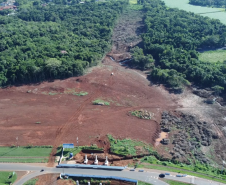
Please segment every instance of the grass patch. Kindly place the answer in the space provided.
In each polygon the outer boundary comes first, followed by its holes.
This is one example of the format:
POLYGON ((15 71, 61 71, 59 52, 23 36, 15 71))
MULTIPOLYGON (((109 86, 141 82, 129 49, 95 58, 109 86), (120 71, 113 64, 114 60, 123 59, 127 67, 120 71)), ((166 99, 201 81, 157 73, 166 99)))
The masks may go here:
POLYGON ((111 146, 110 149, 111 152, 116 154, 125 156, 129 155, 136 156, 138 154, 149 154, 152 150, 150 146, 142 142, 129 139, 119 140, 114 139, 111 135, 108 135, 108 136, 110 143, 111 146))
POLYGON ((136 4, 137 4, 137 0, 129 0, 129 4, 133 4, 131 5, 136 4))
POLYGON ((143 9, 143 5, 133 4, 131 4, 127 6, 127 9, 134 10, 139 10, 143 9))
POLYGON ((48 162, 48 158, 0 158, 0 162, 4 162, 17 163, 46 163, 48 162))
POLYGON ((88 95, 88 92, 80 91, 82 92, 76 92, 72 94, 78 96, 83 96, 88 95))
POLYGON ((197 160, 195 165, 188 165, 183 163, 177 162, 173 163, 169 161, 161 161, 157 159, 153 156, 147 156, 142 159, 141 158, 141 162, 138 166, 138 167, 143 168, 147 168, 161 170, 169 171, 179 173, 186 174, 203 178, 216 181, 225 183, 226 181, 226 175, 225 171, 224 170, 222 175, 221 173, 221 169, 214 168, 213 166, 206 165, 199 163, 198 164, 197 160), (148 163, 152 164, 154 165, 148 165, 148 163), (145 162, 145 164, 143 163, 142 165, 142 162, 145 162), (221 179, 217 179, 217 178, 221 178, 221 179), (225 180, 220 180, 223 179, 225 179, 225 180))
POLYGON ((55 92, 49 92, 49 95, 57 95, 59 93, 55 92))
POLYGON ((69 88, 65 89, 63 93, 55 92, 56 91, 46 92, 47 91, 42 92, 42 94, 47 95, 51 95, 66 94, 70 94, 78 96, 83 96, 88 95, 88 92, 83 91, 77 92, 75 88, 69 88))
MULTIPOLYGON (((98 148, 97 145, 93 144, 95 145, 89 146, 80 146, 72 148, 68 148, 64 149, 63 154, 63 156, 68 158, 70 154, 70 153, 74 153, 72 154, 75 155, 81 151, 82 150, 90 150, 103 151, 103 148, 98 148)), ((62 151, 62 147, 58 147, 57 154, 55 155, 60 156, 62 151)))
POLYGON ((226 61, 226 50, 217 50, 213 51, 208 51, 201 53, 200 54, 199 58, 201 61, 208 62, 222 62, 226 61))
POLYGON ((97 99, 92 102, 94 105, 108 105, 109 107, 110 104, 111 103, 100 99, 97 99))
POLYGON ((0 184, 3 185, 7 185, 12 183, 12 184, 16 181, 17 177, 17 174, 14 172, 9 172, 1 171, 0 174, 0 184))
POLYGON ((0 147, 0 157, 33 157, 48 157, 50 155, 52 148, 52 146, 37 146, 37 147, 28 146, 26 147, 0 147), (47 147, 49 147, 48 149, 47 147))
POLYGON ((222 23, 226 24, 225 13, 224 11, 220 11, 223 9, 221 8, 213 8, 200 6, 190 5, 188 0, 163 0, 168 7, 173 8, 178 8, 182 10, 189 11, 195 13, 206 13, 201 15, 206 16, 207 16, 214 19, 219 19, 222 23), (219 10, 220 12, 218 12, 219 10), (207 13, 208 12, 210 13, 207 13), (213 13, 214 12, 216 13, 213 13))
POLYGON ((163 179, 161 180, 169 184, 170 185, 191 185, 193 184, 181 182, 172 180, 170 180, 163 179))
POLYGON ((139 168, 144 168, 153 169, 166 171, 178 173, 190 175, 202 178, 211 180, 219 182, 225 183, 226 181, 212 177, 207 176, 203 174, 204 175, 200 174, 199 174, 192 172, 185 171, 181 169, 175 169, 169 168, 162 166, 146 165, 138 165, 139 168))
POLYGON ((138 181, 138 184, 141 185, 152 185, 152 184, 141 181, 138 181))
POLYGON ((38 180, 38 178, 34 178, 36 179, 31 179, 22 185, 35 185, 38 180))

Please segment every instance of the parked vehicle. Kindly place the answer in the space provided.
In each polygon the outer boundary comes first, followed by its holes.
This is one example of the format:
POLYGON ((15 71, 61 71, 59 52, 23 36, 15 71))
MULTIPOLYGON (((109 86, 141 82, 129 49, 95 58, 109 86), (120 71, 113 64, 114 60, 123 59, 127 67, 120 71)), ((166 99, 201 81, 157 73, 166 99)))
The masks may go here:
POLYGON ((165 175, 170 175, 170 173, 165 173, 165 175))
POLYGON ((135 171, 135 169, 130 169, 130 171, 135 171))
POLYGON ((142 170, 137 171, 140 172, 144 172, 144 170, 140 169, 142 170))
POLYGON ((178 174, 177 173, 176 177, 184 177, 182 175, 178 174))
POLYGON ((160 174, 159 176, 160 178, 164 178, 165 176, 165 174, 160 174))

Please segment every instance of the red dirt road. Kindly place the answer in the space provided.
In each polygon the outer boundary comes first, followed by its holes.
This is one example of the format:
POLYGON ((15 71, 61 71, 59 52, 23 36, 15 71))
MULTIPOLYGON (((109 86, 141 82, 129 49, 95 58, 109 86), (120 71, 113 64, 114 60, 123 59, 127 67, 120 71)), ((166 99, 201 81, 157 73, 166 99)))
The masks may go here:
POLYGON ((176 105, 166 93, 162 94, 159 88, 149 86, 149 81, 145 79, 144 74, 122 67, 108 58, 104 59, 103 66, 96 67, 88 74, 81 77, 75 77, 64 80, 57 80, 53 82, 46 82, 36 85, 13 87, 5 89, 0 89, 0 145, 11 145, 16 144, 16 137, 19 138, 18 145, 57 145, 68 142, 76 144, 76 138, 79 137, 79 145, 87 145, 95 143, 96 138, 107 134, 111 134, 118 138, 130 138, 144 141, 153 144, 155 139, 159 132, 159 122, 161 111, 174 108, 176 105), (153 120, 142 120, 129 115, 129 111, 137 110, 139 109, 146 109, 155 114, 153 120), (103 106, 93 105, 91 102, 98 98, 110 102, 110 106, 103 106), (81 90, 90 93, 85 96, 78 96, 72 94, 75 92, 80 92, 81 90), (110 76, 113 71, 114 75, 110 76))

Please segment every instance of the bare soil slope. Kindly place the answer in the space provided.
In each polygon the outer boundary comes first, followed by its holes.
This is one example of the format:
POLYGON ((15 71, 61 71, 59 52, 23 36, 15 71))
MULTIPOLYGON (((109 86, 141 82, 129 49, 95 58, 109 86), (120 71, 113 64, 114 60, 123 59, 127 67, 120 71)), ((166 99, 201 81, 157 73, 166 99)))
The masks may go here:
POLYGON ((76 78, 70 78, 66 80, 57 80, 53 82, 46 82, 36 85, 13 87, 5 89, 0 89, 0 145, 11 145, 16 144, 16 137, 20 137, 18 141, 19 145, 54 145, 57 135, 61 134, 59 144, 69 142, 76 143, 76 138, 79 137, 79 145, 85 145, 94 143, 96 138, 108 134, 123 138, 127 137, 153 143, 159 131, 159 122, 161 115, 161 111, 175 106, 171 98, 163 94, 156 88, 149 86, 149 82, 142 76, 138 73, 130 69, 126 69, 113 62, 107 56, 100 67, 94 68, 89 74, 76 78), (135 110, 144 108, 154 113, 153 120, 144 120, 128 115, 129 111, 135 110), (93 105, 92 100, 101 99, 111 103, 109 106, 105 106, 93 105), (78 96, 72 94, 75 92, 80 92, 81 90, 90 93, 85 96, 78 96), (68 128, 63 128, 65 124, 68 128), (114 71, 114 75, 110 74, 114 71))

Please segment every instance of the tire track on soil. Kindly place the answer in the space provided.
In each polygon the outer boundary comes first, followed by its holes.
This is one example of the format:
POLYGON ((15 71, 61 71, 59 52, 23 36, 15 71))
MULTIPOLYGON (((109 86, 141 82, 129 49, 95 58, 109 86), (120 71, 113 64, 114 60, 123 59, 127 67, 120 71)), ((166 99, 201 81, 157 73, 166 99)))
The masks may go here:
MULTIPOLYGON (((75 112, 75 114, 70 117, 68 121, 60 127, 57 129, 56 134, 56 138, 54 142, 53 148, 49 157, 48 164, 46 165, 50 167, 53 166, 54 166, 55 160, 55 154, 57 153, 57 149, 60 144, 62 139, 65 135, 72 125, 74 123, 78 121, 78 118, 82 111, 84 110, 85 106, 89 104, 91 100, 98 96, 102 95, 101 94, 100 88, 103 86, 99 85, 98 86, 97 91, 92 94, 92 96, 91 96, 84 101, 75 112)), ((109 80, 109 84, 113 85, 115 83, 113 79, 113 75, 110 75, 109 80)), ((80 126, 78 125, 76 125, 72 128, 75 129, 76 129, 80 126)), ((113 69, 113 73, 116 72, 116 69, 113 69)), ((100 80, 99 80, 97 84, 100 84, 100 80)))

